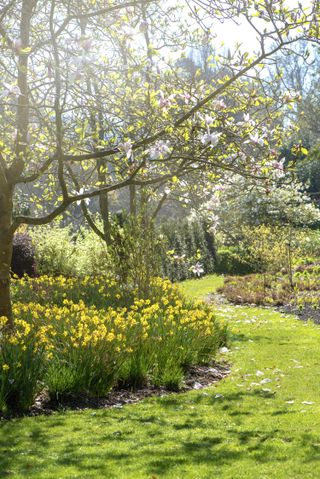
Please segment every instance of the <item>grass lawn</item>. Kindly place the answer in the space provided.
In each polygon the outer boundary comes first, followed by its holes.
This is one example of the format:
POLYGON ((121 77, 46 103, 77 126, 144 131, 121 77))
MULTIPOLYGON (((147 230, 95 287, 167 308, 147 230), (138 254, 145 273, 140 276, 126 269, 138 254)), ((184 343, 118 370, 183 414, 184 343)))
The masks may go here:
MULTIPOLYGON (((273 478, 277 479, 320 478, 320 328, 310 323, 303 323, 275 312, 256 308, 222 306, 217 311, 218 316, 228 320, 232 334, 229 352, 222 356, 232 364, 232 374, 222 382, 207 389, 146 400, 139 404, 106 410, 58 413, 50 417, 24 418, 0 423, 0 477, 64 479, 78 478, 153 479, 157 478, 184 479, 242 478, 251 479, 273 478)), ((216 287, 220 279, 209 277, 201 280, 188 281, 183 284, 184 290, 193 297, 201 297, 216 287)))
POLYGON ((223 276, 209 275, 202 278, 194 280, 187 280, 182 282, 181 286, 184 292, 190 297, 194 299, 198 299, 207 295, 213 292, 220 287, 222 287, 224 282, 223 276))

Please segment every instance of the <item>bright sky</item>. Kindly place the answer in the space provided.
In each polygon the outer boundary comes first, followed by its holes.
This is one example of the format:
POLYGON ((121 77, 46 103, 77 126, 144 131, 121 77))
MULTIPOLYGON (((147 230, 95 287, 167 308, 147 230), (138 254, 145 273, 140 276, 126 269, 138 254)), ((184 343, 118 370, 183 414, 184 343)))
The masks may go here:
MULTIPOLYGON (((223 24, 218 22, 211 31, 217 35, 216 43, 217 47, 223 42, 225 47, 232 48, 237 43, 241 43, 243 46, 242 51, 251 51, 251 52, 259 47, 259 44, 257 40, 257 34, 244 18, 237 26, 233 21, 225 21, 223 24)), ((286 0, 285 4, 290 8, 298 6, 298 0, 286 0)), ((313 4, 313 0, 302 0, 303 7, 308 8, 313 4)), ((269 25, 256 19, 255 26, 260 25, 261 30, 269 25)))
POLYGON ((225 21, 223 24, 219 23, 215 26, 212 32, 216 34, 217 36, 215 43, 218 47, 223 43, 225 47, 229 47, 232 49, 236 43, 241 43, 243 46, 243 50, 247 51, 251 51, 258 47, 258 43, 256 39, 256 34, 252 28, 248 25, 244 23, 237 25, 231 21, 225 21))

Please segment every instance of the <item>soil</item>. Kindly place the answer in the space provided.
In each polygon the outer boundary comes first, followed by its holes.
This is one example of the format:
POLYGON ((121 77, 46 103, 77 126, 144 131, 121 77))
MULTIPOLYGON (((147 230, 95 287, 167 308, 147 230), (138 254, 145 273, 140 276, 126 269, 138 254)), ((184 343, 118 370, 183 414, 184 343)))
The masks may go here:
POLYGON ((304 306, 303 310, 297 308, 293 305, 286 305, 278 309, 282 310, 281 311, 289 314, 293 314, 298 317, 299 320, 306 321, 311 320, 315 322, 313 323, 320 324, 320 309, 318 308, 316 309, 309 306, 304 306))
POLYGON ((211 385, 225 378, 230 372, 228 364, 215 363, 205 366, 195 366, 190 368, 187 374, 182 387, 179 391, 173 391, 165 387, 157 387, 151 384, 136 390, 122 389, 115 389, 103 397, 91 397, 87 395, 71 396, 51 400, 45 391, 37 397, 34 406, 27 412, 23 413, 12 413, 9 415, 0 415, 0 420, 5 420, 23 416, 49 415, 57 411, 114 408, 120 408, 127 404, 134 404, 146 398, 155 396, 162 397, 174 393, 178 393, 202 389, 211 385))

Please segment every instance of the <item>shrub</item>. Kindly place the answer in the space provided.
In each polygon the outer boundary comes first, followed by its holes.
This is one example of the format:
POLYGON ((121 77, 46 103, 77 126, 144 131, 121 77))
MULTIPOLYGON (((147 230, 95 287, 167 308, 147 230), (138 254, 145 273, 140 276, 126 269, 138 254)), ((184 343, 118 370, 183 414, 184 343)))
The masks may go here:
POLYGON ((238 249, 235 247, 226 247, 218 250, 217 257, 217 263, 215 271, 220 274, 237 275, 241 275, 248 274, 254 271, 253 266, 249 264, 239 256, 238 249))
POLYGON ((257 274, 253 274, 251 275, 238 277, 238 276, 229 277, 225 278, 225 284, 220 290, 229 301, 238 304, 274 305, 280 306, 288 303, 293 297, 293 292, 288 277, 279 274, 278 276, 257 274))
POLYGON ((305 229, 301 231, 299 237, 300 247, 303 253, 303 259, 309 257, 309 262, 314 262, 320 258, 320 231, 318 230, 305 229))
POLYGON ((75 245, 75 252, 77 259, 73 276, 81 276, 104 275, 111 274, 112 270, 112 261, 106 243, 94 232, 92 230, 83 228, 77 238, 75 245))
POLYGON ((27 232, 21 233, 15 233, 13 240, 13 250, 11 266, 12 273, 20 277, 26 274, 31 277, 35 276, 36 272, 35 258, 35 254, 34 249, 31 238, 27 232))
POLYGON ((41 275, 48 274, 53 275, 58 275, 73 276, 76 270, 77 257, 75 245, 71 240, 72 236, 72 232, 71 227, 61 227, 54 225, 52 226, 43 226, 35 228, 31 233, 35 248, 36 261, 37 265, 37 269, 41 275))
POLYGON ((127 216, 123 213, 118 215, 112 225, 112 240, 109 246, 109 250, 112 266, 113 274, 122 285, 129 291, 134 289, 137 295, 144 297, 148 296, 152 277, 160 275, 161 269, 161 255, 163 255, 163 242, 156 229, 154 224, 147 216, 141 215, 133 217, 127 216))
POLYGON ((278 306, 283 305, 295 308, 301 311, 308 309, 318 309, 320 306, 320 268, 319 264, 304 266, 300 265, 293 274, 294 288, 292 287, 289 275, 280 273, 276 274, 256 274, 239 277, 235 276, 225 278, 225 284, 220 290, 226 297, 230 301, 240 304, 247 303, 261 305, 273 305, 278 306))
POLYGON ((183 220, 165 222, 158 228, 147 216, 142 214, 134 217, 127 216, 122 213, 114 216, 111 222, 111 242, 109 246, 91 230, 84 228, 75 236, 71 226, 61 227, 57 225, 38 227, 31 232, 35 250, 37 269, 41 275, 51 275, 73 277, 89 276, 106 274, 114 276, 129 289, 137 289, 140 295, 146 296, 151 276, 161 276, 168 277, 173 281, 194 277, 193 268, 197 263, 202 263, 205 273, 215 272, 215 247, 213 235, 207 231, 204 221, 196 220, 191 221, 183 220))
POLYGON ((179 281, 194 277, 194 274, 191 267, 200 261, 204 268, 204 274, 214 273, 216 260, 216 253, 214 239, 213 235, 209 232, 204 220, 197 220, 175 219, 177 220, 163 222, 160 227, 160 230, 166 240, 167 254, 162 256, 162 270, 163 276, 167 277, 172 281, 179 281))
POLYGON ((110 258, 107 249, 106 243, 92 231, 84 228, 79 230, 77 235, 73 234, 72 226, 61 227, 58 225, 36 227, 31 233, 35 249, 37 269, 41 275, 63 275, 69 277, 76 277, 97 274, 104 274, 110 271, 110 258))

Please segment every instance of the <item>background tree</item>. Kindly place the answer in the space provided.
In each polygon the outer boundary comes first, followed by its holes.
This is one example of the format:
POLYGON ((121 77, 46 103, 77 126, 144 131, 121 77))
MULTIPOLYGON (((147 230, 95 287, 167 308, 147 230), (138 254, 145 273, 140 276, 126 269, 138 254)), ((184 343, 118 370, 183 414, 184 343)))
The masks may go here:
MULTIPOLYGON (((116 3, 106 6, 104 2, 81 2, 72 0, 11 0, 0 10, 1 57, 0 116, 3 127, 0 136, 0 316, 12 317, 10 297, 10 270, 13 234, 21 224, 38 225, 50 223, 75 203, 130 187, 144 187, 169 181, 176 183, 180 177, 210 171, 213 176, 220 170, 230 169, 251 174, 255 166, 248 155, 248 147, 257 149, 262 162, 275 155, 273 148, 277 143, 278 131, 268 132, 266 122, 235 121, 235 112, 230 112, 222 98, 240 91, 248 75, 259 76, 263 64, 280 50, 303 38, 317 39, 317 9, 305 11, 301 6, 289 9, 281 2, 238 2, 236 6, 232 0, 203 2, 200 8, 193 3, 189 16, 182 15, 181 10, 146 0, 116 3), (241 53, 239 49, 232 55, 222 56, 220 62, 227 62, 230 74, 209 84, 182 84, 169 63, 161 59, 150 69, 150 58, 141 47, 141 39, 132 40, 135 30, 144 31, 141 15, 146 4, 154 9, 149 12, 159 22, 149 46, 155 44, 157 52, 164 48, 163 57, 171 58, 170 52, 187 46, 192 25, 203 26, 223 18, 244 17, 258 33, 260 46, 256 54, 241 53), (33 186, 29 207, 30 215, 13 214, 13 204, 20 184, 33 186), (254 22, 257 17, 268 29, 261 32, 254 22), (98 160, 104 161, 101 169, 98 160)), ((272 114, 272 104, 249 89, 239 100, 239 115, 246 112, 249 96, 256 106, 268 107, 266 120, 272 114)))

